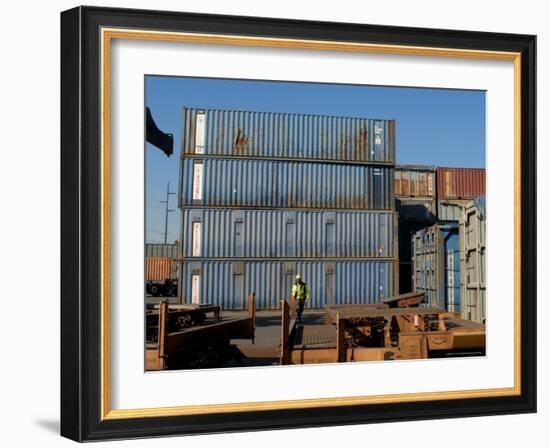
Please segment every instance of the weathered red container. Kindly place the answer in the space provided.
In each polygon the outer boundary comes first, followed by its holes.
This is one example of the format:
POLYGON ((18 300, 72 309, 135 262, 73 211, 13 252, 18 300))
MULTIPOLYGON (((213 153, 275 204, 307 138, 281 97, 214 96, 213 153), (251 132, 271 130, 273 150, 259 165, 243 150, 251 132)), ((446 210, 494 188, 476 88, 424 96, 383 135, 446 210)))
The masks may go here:
POLYGON ((177 266, 175 262, 170 258, 154 258, 146 258, 146 280, 157 281, 163 281, 167 279, 175 279, 177 276, 177 266))
POLYGON ((485 169, 481 168, 453 168, 439 167, 437 169, 438 199, 474 199, 481 196, 485 196, 486 192, 486 176, 485 169))

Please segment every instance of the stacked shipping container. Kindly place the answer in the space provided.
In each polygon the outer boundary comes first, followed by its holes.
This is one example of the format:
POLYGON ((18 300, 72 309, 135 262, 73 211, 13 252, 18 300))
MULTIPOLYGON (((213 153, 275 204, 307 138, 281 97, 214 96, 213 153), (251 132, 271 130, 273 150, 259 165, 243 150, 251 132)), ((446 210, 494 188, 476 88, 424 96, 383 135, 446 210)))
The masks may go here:
POLYGON ((270 210, 221 209, 205 208, 191 209, 183 209, 183 220, 189 227, 192 223, 193 231, 183 236, 183 256, 187 258, 199 256, 207 258, 283 258, 287 257, 320 258, 334 257, 343 258, 392 258, 397 256, 394 237, 395 225, 393 212, 353 211, 338 211, 270 210), (356 235, 358 238, 341 238, 346 235, 356 235))
POLYGON ((400 165, 395 168, 394 176, 396 207, 401 222, 419 224, 432 224, 438 221, 458 221, 465 205, 471 201, 486 194, 485 168, 459 168, 437 167, 417 165, 400 165))
POLYGON ((392 168, 363 165, 354 165, 319 162, 305 162, 244 159, 221 159, 196 157, 183 159, 182 174, 181 204, 186 206, 230 207, 353 209, 357 210, 372 209, 388 210, 393 208, 392 168))
POLYGON ((474 199, 485 195, 486 185, 485 169, 475 168, 454 168, 438 167, 437 172, 438 215, 439 221, 459 221, 465 206, 474 199))
POLYGON ((430 166, 402 165, 396 167, 394 176, 396 209, 398 217, 399 263, 399 291, 403 293, 412 291, 412 268, 411 239, 415 232, 436 222, 437 206, 436 185, 436 168, 430 166))
POLYGON ((423 223, 435 222, 437 212, 436 203, 436 167, 409 165, 396 166, 394 176, 395 188, 396 208, 399 215, 403 222, 425 224, 423 223))
POLYGON ((176 281, 178 274, 178 265, 177 261, 178 257, 178 250, 179 244, 146 243, 145 247, 146 267, 146 282, 156 282, 163 283, 168 280, 176 281))
POLYGON ((436 225, 420 230, 415 234, 412 242, 413 252, 413 279, 415 291, 426 292, 426 305, 445 309, 449 311, 460 312, 460 271, 459 229, 457 224, 448 224, 444 225, 436 225))
POLYGON ((173 244, 151 243, 146 243, 145 248, 145 253, 146 258, 167 258, 176 259, 179 257, 178 253, 178 249, 179 245, 177 241, 173 244))
POLYGON ((464 210, 460 222, 461 272, 461 282, 462 318, 482 322, 486 319, 486 261, 485 257, 486 247, 486 215, 485 198, 480 198, 469 203, 464 210))
POLYGON ((269 158, 311 161, 312 160, 324 160, 336 162, 375 162, 381 164, 393 165, 395 158, 395 124, 393 120, 380 120, 314 115, 224 110, 183 108, 183 129, 182 150, 185 155, 195 155, 200 154, 236 158, 269 158))
POLYGON ((422 291, 426 293, 428 305, 446 308, 449 311, 460 312, 463 318, 481 322, 486 318, 485 271, 485 254, 486 246, 485 227, 485 201, 483 197, 468 203, 464 208, 458 223, 439 224, 417 231, 412 239, 413 262, 413 284, 415 291, 422 291))
POLYGON ((182 248, 184 260, 181 278, 183 300, 187 303, 220 303, 226 308, 242 308, 247 294, 256 291, 258 308, 277 308, 280 299, 288 296, 296 274, 300 273, 310 287, 312 308, 335 303, 370 303, 395 292, 396 226, 394 211, 393 172, 395 153, 394 121, 292 114, 190 109, 183 110, 182 160, 180 174, 180 206, 182 210, 182 248))
POLYGON ((174 259, 170 258, 160 258, 156 257, 154 258, 146 258, 146 280, 150 281, 154 281, 163 282, 166 280, 176 279, 178 271, 177 263, 174 259))
POLYGON ((400 265, 399 272, 400 293, 412 291, 412 263, 411 242, 415 233, 419 230, 431 226, 437 222, 442 223, 458 223, 462 216, 465 207, 474 199, 485 195, 485 170, 477 168, 453 168, 416 165, 401 165, 396 167, 394 180, 395 184, 396 208, 398 216, 399 254, 400 265))

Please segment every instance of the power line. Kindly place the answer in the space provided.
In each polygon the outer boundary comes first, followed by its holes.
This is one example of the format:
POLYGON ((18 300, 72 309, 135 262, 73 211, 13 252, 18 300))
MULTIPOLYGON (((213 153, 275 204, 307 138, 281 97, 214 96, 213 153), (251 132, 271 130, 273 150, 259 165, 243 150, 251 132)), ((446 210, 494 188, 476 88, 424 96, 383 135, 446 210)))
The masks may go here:
POLYGON ((164 237, 164 244, 168 243, 167 242, 168 226, 168 213, 175 211, 174 209, 169 209, 169 195, 173 195, 177 194, 174 192, 170 192, 170 183, 169 181, 167 185, 166 196, 166 200, 162 201, 158 201, 165 204, 165 216, 164 237))

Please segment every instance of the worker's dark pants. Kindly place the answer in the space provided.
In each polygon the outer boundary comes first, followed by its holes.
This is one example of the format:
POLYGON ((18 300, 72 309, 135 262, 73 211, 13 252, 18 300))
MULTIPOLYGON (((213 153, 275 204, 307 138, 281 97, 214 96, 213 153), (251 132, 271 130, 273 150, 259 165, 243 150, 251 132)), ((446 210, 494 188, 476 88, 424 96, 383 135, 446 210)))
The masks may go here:
POLYGON ((301 318, 304 308, 306 300, 304 299, 297 299, 297 316, 298 320, 301 320, 301 318))

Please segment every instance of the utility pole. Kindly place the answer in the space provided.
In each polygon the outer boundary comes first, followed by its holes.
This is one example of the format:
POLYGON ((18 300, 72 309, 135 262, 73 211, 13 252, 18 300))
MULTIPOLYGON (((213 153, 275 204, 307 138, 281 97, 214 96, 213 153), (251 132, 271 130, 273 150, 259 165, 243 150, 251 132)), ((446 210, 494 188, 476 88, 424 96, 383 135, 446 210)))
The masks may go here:
POLYGON ((175 192, 170 192, 170 184, 169 181, 167 185, 166 200, 160 202, 165 204, 165 218, 164 239, 164 244, 167 244, 168 224, 168 216, 169 212, 173 212, 174 210, 173 209, 169 209, 169 195, 175 195, 175 192))

